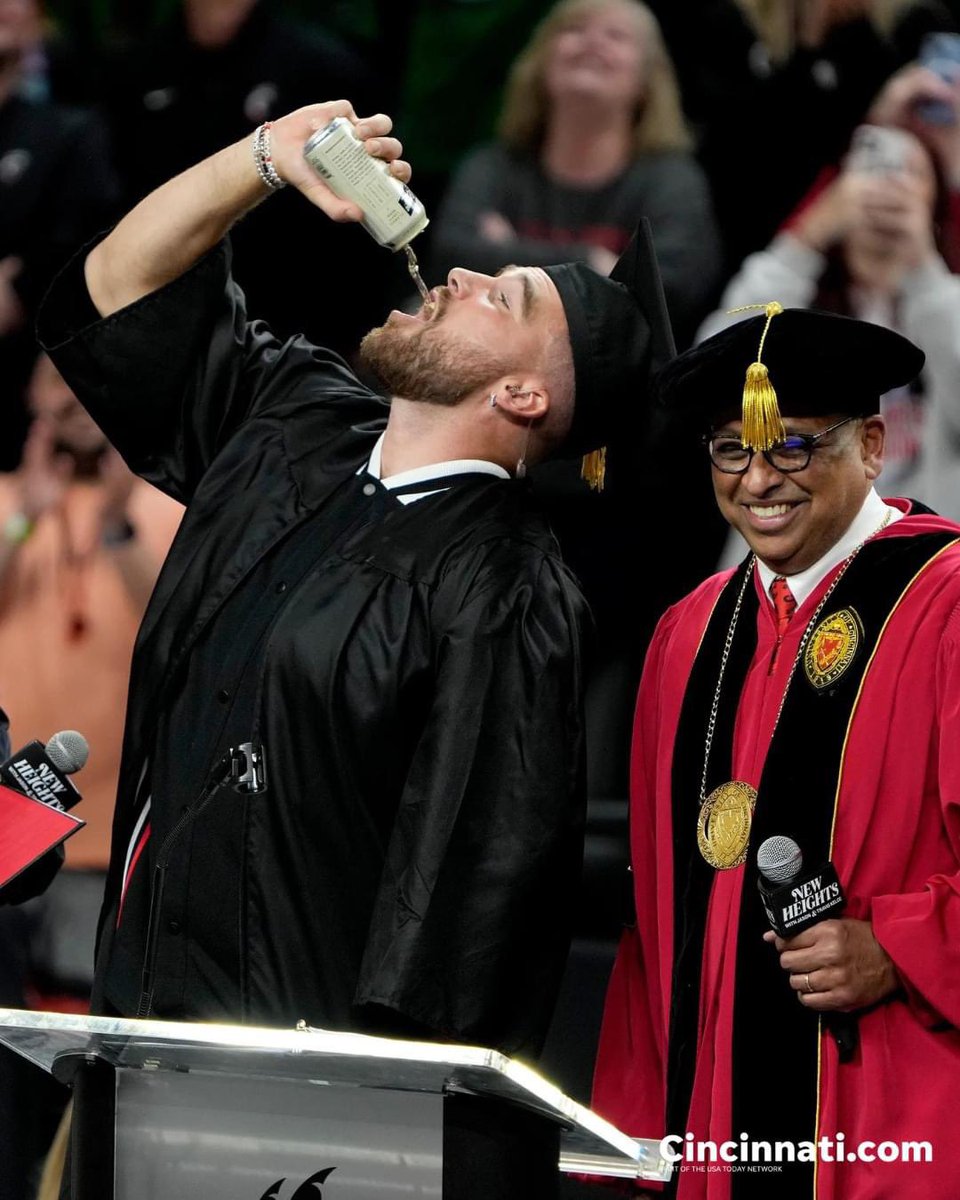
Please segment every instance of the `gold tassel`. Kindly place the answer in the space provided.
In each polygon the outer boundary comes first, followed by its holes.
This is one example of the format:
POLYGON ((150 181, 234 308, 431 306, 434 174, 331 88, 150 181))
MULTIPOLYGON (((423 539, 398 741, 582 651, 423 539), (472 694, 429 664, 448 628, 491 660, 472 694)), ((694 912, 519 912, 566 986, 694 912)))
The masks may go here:
POLYGON ((582 461, 581 478, 587 482, 591 489, 598 491, 602 491, 604 487, 606 464, 606 447, 602 447, 584 456, 582 461))
POLYGON ((767 319, 761 338, 756 360, 747 369, 742 400, 742 421, 741 444, 755 451, 763 451, 784 440, 785 430, 779 409, 776 392, 769 378, 768 370, 761 360, 764 343, 773 317, 783 312, 782 305, 774 301, 763 305, 752 305, 730 311, 734 313, 757 308, 764 309, 767 319))
POLYGON ((763 451, 784 440, 785 431, 779 410, 776 392, 770 382, 767 367, 758 360, 748 367, 743 391, 741 444, 756 451, 763 451))

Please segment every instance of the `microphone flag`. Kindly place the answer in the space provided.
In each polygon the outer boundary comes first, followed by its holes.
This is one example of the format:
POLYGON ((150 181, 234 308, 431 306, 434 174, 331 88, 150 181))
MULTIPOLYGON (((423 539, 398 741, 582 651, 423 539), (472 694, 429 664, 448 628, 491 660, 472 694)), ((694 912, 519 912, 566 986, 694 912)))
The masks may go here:
POLYGON ((4 886, 44 855, 54 849, 84 826, 85 822, 48 803, 26 796, 0 783, 0 887, 4 886))

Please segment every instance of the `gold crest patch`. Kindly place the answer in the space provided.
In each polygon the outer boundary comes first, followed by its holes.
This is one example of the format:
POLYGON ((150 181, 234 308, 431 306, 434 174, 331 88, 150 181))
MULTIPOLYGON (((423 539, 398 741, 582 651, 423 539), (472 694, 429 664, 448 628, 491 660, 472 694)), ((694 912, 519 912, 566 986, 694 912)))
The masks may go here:
POLYGON ((815 689, 820 690, 831 685, 842 676, 851 664, 858 650, 862 634, 862 622, 854 609, 843 609, 824 618, 815 629, 804 652, 804 669, 808 680, 815 689))

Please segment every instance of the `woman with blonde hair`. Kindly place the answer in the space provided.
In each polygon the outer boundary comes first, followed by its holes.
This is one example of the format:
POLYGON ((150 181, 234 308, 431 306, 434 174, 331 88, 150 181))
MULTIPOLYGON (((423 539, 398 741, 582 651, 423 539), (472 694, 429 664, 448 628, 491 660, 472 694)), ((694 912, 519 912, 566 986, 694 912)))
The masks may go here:
POLYGON ((562 0, 544 19, 511 70, 497 142, 474 150, 457 172, 438 217, 434 248, 439 271, 455 262, 489 273, 511 262, 543 265, 578 258, 607 274, 642 216, 650 218, 671 316, 681 330, 689 330, 711 298, 719 267, 719 247, 706 180, 690 152, 691 140, 684 121, 674 71, 654 15, 640 0, 562 0))

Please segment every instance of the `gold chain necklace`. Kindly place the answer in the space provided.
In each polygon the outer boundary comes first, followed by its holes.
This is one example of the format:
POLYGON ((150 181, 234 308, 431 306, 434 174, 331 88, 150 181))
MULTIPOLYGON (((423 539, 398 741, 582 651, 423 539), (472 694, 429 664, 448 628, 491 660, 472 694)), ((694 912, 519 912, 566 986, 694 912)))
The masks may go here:
MULTIPOLYGON (((699 798, 701 803, 697 827, 698 846, 704 859, 716 869, 729 869, 741 865, 746 858, 757 795, 756 789, 742 781, 733 780, 722 784, 705 797, 709 762, 724 676, 747 587, 752 580, 757 556, 751 555, 726 635, 717 681, 707 725, 699 798)), ((855 558, 864 545, 886 527, 893 514, 889 508, 880 525, 857 545, 844 560, 806 625, 781 696, 771 735, 771 740, 778 726, 794 675, 823 608, 855 558)))

